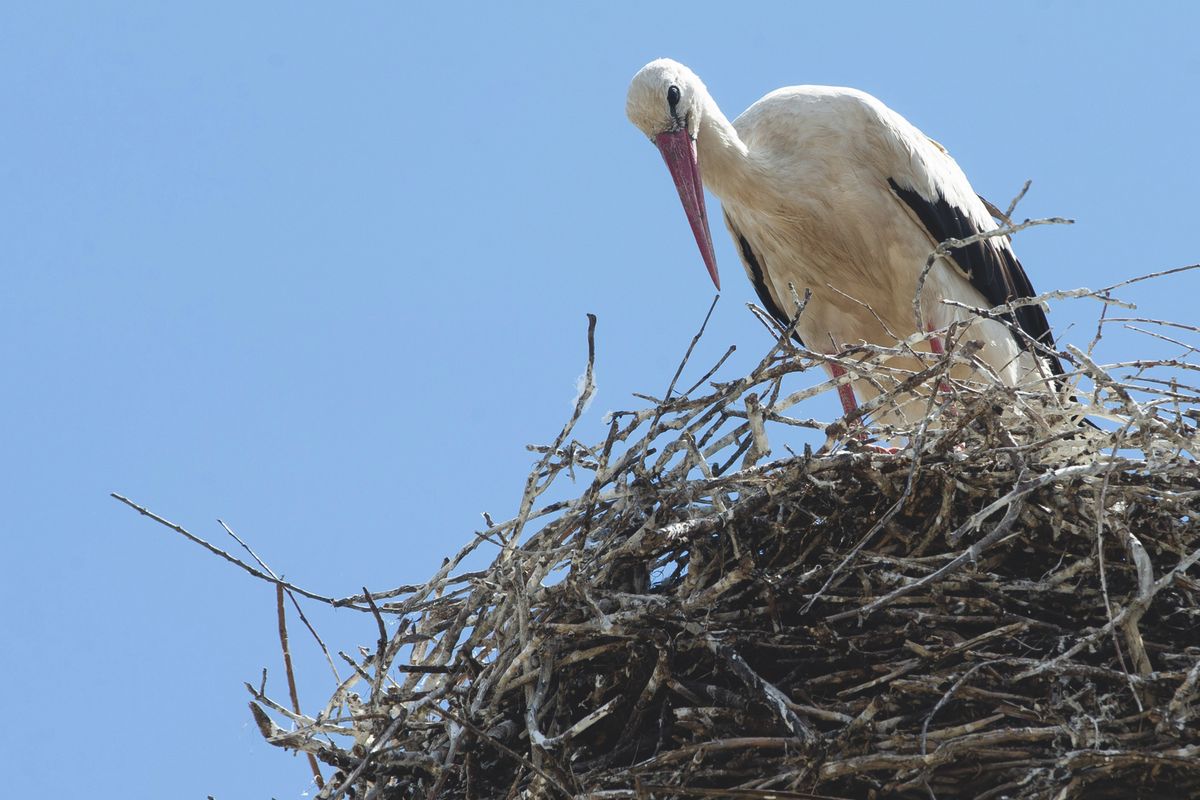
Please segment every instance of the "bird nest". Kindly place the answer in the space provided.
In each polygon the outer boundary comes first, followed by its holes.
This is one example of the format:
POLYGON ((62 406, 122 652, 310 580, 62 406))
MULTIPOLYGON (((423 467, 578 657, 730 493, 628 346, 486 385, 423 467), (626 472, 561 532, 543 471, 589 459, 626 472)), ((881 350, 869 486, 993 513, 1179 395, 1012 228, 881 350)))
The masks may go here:
MULTIPOLYGON (((571 434, 591 395, 592 320, 587 374, 573 417, 550 446, 540 447, 515 517, 478 533, 425 584, 335 600, 374 616, 379 639, 349 660, 354 671, 315 717, 252 686, 255 720, 270 743, 309 754, 335 769, 319 798, 1179 798, 1200 796, 1200 471, 1196 464, 1200 392, 1180 379, 1200 368, 1185 358, 1100 366, 1089 350, 1062 351, 1077 402, 1105 428, 1097 432, 1048 413, 1055 403, 996 383, 954 380, 951 365, 972 358, 970 342, 959 341, 915 375, 887 374, 884 348, 865 348, 838 358, 888 388, 879 404, 925 384, 928 410, 910 429, 889 432, 907 444, 896 453, 870 445, 856 417, 825 423, 793 415, 806 399, 833 386, 795 377, 831 360, 790 343, 784 330, 767 356, 745 378, 713 382, 716 366, 685 392, 672 387, 641 410, 613 413, 605 440, 586 446, 571 434), (817 450, 797 445, 797 427, 824 431, 829 441, 817 450), (545 493, 568 476, 578 491, 545 505, 545 493), (460 565, 475 551, 492 552, 491 566, 473 572, 460 565)), ((1096 330, 1121 321, 1166 338, 1199 329, 1109 315, 1096 330)), ((1120 307, 1107 290, 1089 294, 1120 307)))

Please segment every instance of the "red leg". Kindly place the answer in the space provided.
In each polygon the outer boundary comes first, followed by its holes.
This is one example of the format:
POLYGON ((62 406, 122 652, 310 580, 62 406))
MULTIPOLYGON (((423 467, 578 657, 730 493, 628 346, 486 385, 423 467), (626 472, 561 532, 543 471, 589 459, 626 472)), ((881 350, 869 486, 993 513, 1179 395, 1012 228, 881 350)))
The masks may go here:
MULTIPOLYGON (((837 392, 845 414, 849 414, 857 410, 858 406, 852 387, 850 383, 837 385, 837 392)), ((847 374, 846 370, 837 364, 830 362, 828 367, 833 378, 837 379, 847 374)))
MULTIPOLYGON (((858 409, 858 404, 851 383, 837 385, 837 392, 843 408, 843 412, 848 415, 858 409)), ((865 444, 869 439, 867 433, 861 429, 852 436, 862 442, 866 449, 886 454, 894 454, 899 452, 898 448, 881 446, 872 444, 865 444)), ((836 364, 829 362, 827 366, 833 378, 837 379, 847 374, 847 370, 836 364)))
MULTIPOLYGON (((943 343, 940 337, 932 337, 929 341, 930 348, 932 353, 937 356, 943 356, 945 352, 943 343)), ((939 381, 939 390, 944 393, 950 393, 950 388, 947 381, 939 381)))

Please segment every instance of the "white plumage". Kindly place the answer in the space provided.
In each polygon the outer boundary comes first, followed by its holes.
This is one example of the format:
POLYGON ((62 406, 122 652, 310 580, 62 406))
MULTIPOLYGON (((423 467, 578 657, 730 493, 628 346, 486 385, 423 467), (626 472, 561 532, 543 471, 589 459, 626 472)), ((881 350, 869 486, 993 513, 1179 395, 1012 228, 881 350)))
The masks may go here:
MULTIPOLYGON (((721 199, 727 225, 761 301, 776 317, 786 321, 793 306, 789 285, 813 295, 796 328, 800 338, 813 349, 830 354, 862 342, 889 346, 918 332, 912 306, 918 278, 932 249, 941 241, 996 229, 996 224, 956 163, 939 145, 874 97, 850 88, 799 86, 771 91, 730 124, 693 71, 676 62, 662 58, 647 65, 633 78, 627 101, 628 118, 657 144, 669 166, 713 281, 718 282, 700 181, 721 199)), ((1034 293, 1006 237, 995 237, 955 251, 935 264, 926 279, 922 296, 925 330, 939 330, 970 314, 939 302, 946 298, 984 309, 1034 293)), ((965 336, 982 342, 981 358, 1007 385, 1018 386, 1035 380, 1044 388, 1046 374, 1062 372, 1054 356, 1034 357, 1032 341, 1054 345, 1042 307, 1035 305, 1018 309, 1014 321, 1027 336, 1019 336, 1003 322, 977 319, 965 336)), ((869 399, 876 391, 867 381, 855 380, 854 393, 869 399)), ((841 395, 848 409, 854 406, 852 392, 841 395)))

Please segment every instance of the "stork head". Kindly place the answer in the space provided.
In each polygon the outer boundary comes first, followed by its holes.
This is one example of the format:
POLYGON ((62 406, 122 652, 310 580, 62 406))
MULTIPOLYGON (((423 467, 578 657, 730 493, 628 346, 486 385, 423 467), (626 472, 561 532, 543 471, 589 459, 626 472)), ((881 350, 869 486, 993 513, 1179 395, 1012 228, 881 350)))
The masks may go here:
POLYGON ((696 146, 696 138, 702 118, 707 90, 698 77, 687 67, 669 59, 659 59, 649 63, 634 76, 628 91, 626 108, 627 116, 658 148, 672 176, 703 259, 711 277, 718 290, 720 285, 706 210, 696 146))

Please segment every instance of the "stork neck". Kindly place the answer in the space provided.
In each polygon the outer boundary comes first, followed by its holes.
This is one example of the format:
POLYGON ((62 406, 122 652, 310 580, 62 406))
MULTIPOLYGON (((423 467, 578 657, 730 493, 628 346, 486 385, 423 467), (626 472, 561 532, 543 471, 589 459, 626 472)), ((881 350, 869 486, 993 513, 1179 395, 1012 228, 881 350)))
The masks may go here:
POLYGON ((715 194, 724 200, 750 205, 757 185, 757 191, 760 195, 765 182, 757 180, 759 169, 747 147, 729 121, 710 97, 704 97, 705 103, 697 133, 697 155, 704 184, 715 194))

